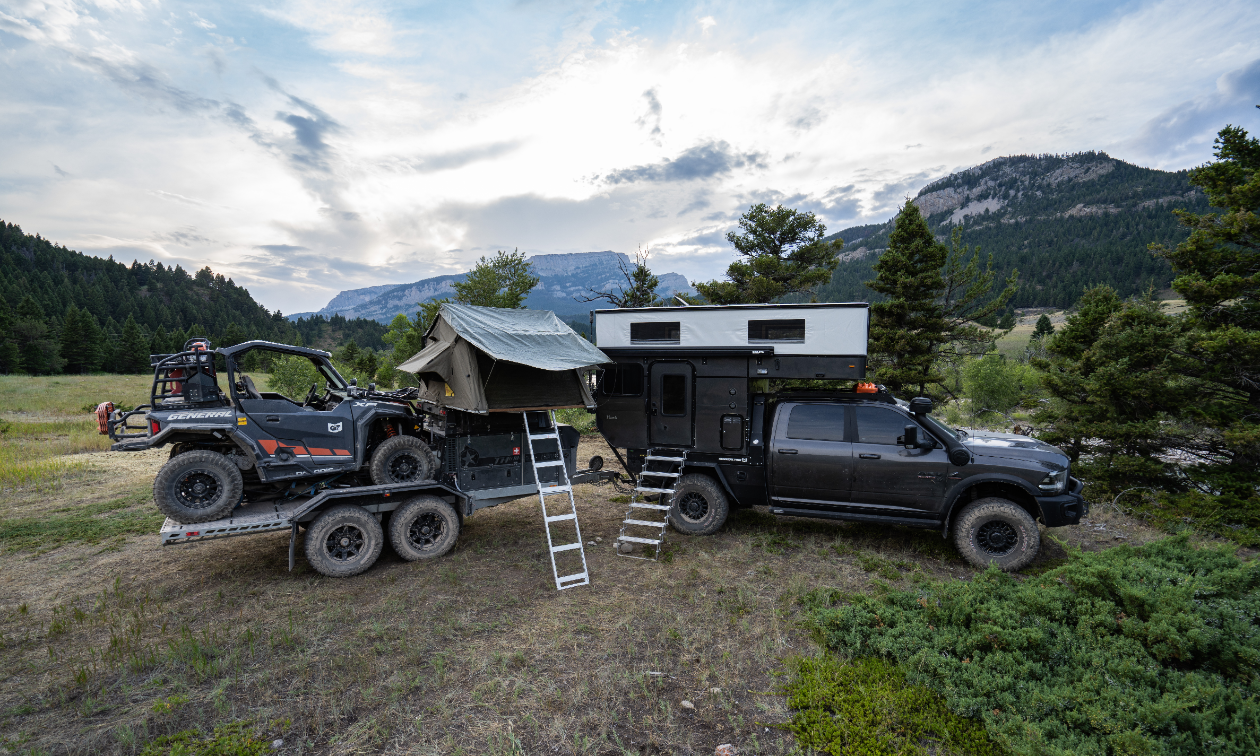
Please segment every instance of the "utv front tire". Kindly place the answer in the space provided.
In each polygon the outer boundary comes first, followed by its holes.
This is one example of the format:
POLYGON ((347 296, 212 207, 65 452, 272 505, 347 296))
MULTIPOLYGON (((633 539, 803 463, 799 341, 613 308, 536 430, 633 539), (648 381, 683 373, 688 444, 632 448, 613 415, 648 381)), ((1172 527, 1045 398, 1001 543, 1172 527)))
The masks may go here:
POLYGON ((1038 554, 1040 543, 1040 535, 1036 522, 1028 512, 1013 502, 995 497, 988 497, 971 502, 957 516, 954 527, 954 542, 964 558, 973 565, 983 569, 992 564, 1007 572, 1017 571, 1028 565, 1038 554))
POLYGON ((386 440, 377 447, 372 456, 369 470, 372 481, 377 485, 414 483, 432 479, 436 466, 435 456, 427 445, 420 439, 412 436, 398 435, 386 440))
POLYGON ((192 524, 214 521, 227 516, 242 498, 243 481, 240 469, 228 458, 216 452, 204 450, 183 452, 169 460, 160 470, 154 481, 154 501, 161 512, 180 524, 192 524))
POLYGON ((721 528, 729 514, 729 504, 725 493, 717 481, 705 474, 684 474, 679 480, 674 493, 669 500, 671 506, 668 517, 675 530, 686 535, 699 536, 711 535, 721 528))
POLYGON ((451 506, 436 496, 419 496, 409 501, 392 513, 389 527, 390 541, 396 553, 405 560, 412 561, 436 558, 445 554, 455 545, 460 529, 459 517, 451 506))
POLYGON ((352 505, 343 505, 327 511, 314 520, 307 529, 305 536, 305 551, 308 562, 317 572, 329 577, 349 577, 363 572, 373 565, 379 556, 383 547, 384 535, 381 525, 372 514, 360 507, 352 505))

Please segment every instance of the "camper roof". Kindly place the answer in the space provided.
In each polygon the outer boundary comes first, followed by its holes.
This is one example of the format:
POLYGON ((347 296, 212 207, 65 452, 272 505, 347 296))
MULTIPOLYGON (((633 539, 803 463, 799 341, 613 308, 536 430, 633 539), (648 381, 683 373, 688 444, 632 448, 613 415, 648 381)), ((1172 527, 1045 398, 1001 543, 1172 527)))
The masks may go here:
POLYGON ((677 351, 731 349, 787 355, 828 355, 863 356, 867 354, 869 307, 868 303, 807 303, 797 304, 703 306, 598 310, 593 313, 597 345, 602 349, 623 349, 677 351))

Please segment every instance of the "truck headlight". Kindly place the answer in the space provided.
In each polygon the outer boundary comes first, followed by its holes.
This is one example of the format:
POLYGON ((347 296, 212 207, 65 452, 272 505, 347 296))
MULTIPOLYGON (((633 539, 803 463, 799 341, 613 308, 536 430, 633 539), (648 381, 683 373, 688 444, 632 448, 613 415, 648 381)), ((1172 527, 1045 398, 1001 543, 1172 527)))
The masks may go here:
POLYGON ((1064 490, 1068 476, 1068 471, 1065 467, 1065 469, 1047 474, 1038 485, 1039 489, 1044 493, 1049 494, 1056 494, 1060 493, 1064 490))

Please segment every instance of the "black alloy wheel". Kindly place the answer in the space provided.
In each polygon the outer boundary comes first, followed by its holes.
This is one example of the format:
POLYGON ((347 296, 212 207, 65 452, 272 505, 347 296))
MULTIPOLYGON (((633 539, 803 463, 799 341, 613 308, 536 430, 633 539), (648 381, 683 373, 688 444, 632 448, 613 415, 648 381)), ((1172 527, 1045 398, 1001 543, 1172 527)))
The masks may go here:
POLYGON ((366 539, 363 531, 351 524, 347 524, 335 529, 327 536, 325 546, 328 554, 331 558, 340 562, 347 562, 357 558, 365 545, 366 539))
POLYGON ((216 503, 220 495, 220 486, 217 478, 203 470, 193 469, 184 474, 178 481, 176 485, 176 495, 179 503, 187 508, 195 510, 202 510, 216 503))
POLYGON ((391 479, 401 483, 410 482, 420 478, 420 472, 425 469, 424 461, 413 452, 408 450, 397 454, 390 459, 387 466, 391 479))
POLYGON ((409 500, 392 513, 389 523, 389 538, 395 552, 405 560, 412 561, 436 558, 450 551, 455 545, 460 529, 460 519, 452 506, 438 497, 430 495, 422 495, 409 500))
POLYGON ((680 514, 686 519, 694 522, 698 522, 704 519, 709 510, 709 504, 707 500, 701 493, 694 491, 688 491, 680 498, 677 506, 680 514))
POLYGON ((433 512, 426 512, 415 519, 410 525, 408 532, 408 540, 415 548, 422 549, 431 547, 442 538, 444 521, 433 512))
POLYGON ((1004 556, 1010 553, 1018 543, 1019 536, 1015 528, 1006 522, 1000 521, 990 521, 983 524, 977 529, 976 536, 977 546, 986 554, 992 556, 1004 556))

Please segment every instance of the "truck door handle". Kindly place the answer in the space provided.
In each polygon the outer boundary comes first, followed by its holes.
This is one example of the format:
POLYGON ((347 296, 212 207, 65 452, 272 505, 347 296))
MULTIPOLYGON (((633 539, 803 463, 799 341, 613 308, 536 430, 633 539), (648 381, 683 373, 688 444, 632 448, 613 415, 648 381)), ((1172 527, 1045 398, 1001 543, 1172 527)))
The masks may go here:
POLYGON ((777 453, 784 454, 797 454, 799 450, 793 449, 779 449, 777 453))
POLYGON ((267 416, 266 418, 266 422, 280 422, 280 417, 276 416, 267 416))
POLYGON ((861 453, 859 456, 862 459, 880 459, 882 455, 876 454, 861 453))
POLYGON ((655 417, 658 413, 658 408, 656 402, 651 402, 651 414, 655 417))

